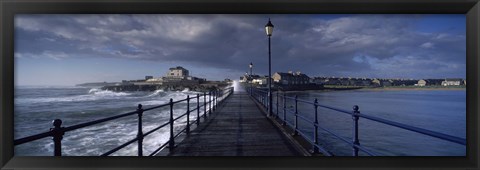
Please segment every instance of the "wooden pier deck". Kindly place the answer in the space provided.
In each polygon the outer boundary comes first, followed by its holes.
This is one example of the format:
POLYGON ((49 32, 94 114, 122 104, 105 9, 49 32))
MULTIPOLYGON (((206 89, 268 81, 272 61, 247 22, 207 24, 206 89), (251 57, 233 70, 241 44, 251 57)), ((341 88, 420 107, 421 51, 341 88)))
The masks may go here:
POLYGON ((233 95, 226 99, 224 103, 208 118, 208 120, 190 132, 172 151, 167 154, 170 156, 303 156, 304 154, 298 146, 294 144, 288 136, 283 132, 264 115, 245 91, 235 91, 233 95))

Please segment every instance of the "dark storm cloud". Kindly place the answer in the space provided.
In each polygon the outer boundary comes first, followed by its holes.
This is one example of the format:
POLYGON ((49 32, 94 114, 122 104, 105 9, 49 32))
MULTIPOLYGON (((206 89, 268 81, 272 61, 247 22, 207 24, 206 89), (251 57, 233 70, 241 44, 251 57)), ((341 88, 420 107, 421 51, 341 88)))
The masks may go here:
POLYGON ((310 75, 380 77, 410 77, 414 78, 431 77, 465 77, 465 36, 446 33, 420 32, 415 29, 415 22, 424 17, 420 15, 358 15, 328 18, 316 15, 150 15, 21 15, 15 18, 16 36, 16 57, 42 57, 56 59, 90 57, 101 57, 135 59, 139 60, 181 62, 201 67, 209 67, 229 69, 243 73, 247 71, 249 62, 254 62, 254 73, 267 74, 267 38, 263 27, 270 16, 275 27, 272 38, 272 57, 273 71, 301 71, 310 75))

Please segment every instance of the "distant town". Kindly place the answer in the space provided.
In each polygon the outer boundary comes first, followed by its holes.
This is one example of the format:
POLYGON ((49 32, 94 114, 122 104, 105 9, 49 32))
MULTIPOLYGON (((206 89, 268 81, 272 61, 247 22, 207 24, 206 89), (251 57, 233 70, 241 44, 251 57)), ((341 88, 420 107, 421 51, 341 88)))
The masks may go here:
MULTIPOLYGON (((282 72, 277 72, 272 75, 272 86, 281 90, 309 90, 322 89, 327 87, 350 88, 365 88, 386 87, 464 87, 466 84, 466 80, 459 78, 431 79, 402 79, 398 78, 394 79, 378 78, 364 78, 342 77, 311 77, 299 71, 296 72, 290 71, 286 73, 282 72)), ((240 82, 254 85, 258 87, 266 87, 268 78, 268 75, 263 76, 250 74, 246 73, 244 76, 240 77, 240 82)))
POLYGON ((230 79, 226 79, 223 81, 209 81, 205 78, 190 76, 189 70, 186 69, 180 66, 177 66, 169 69, 165 75, 160 77, 146 76, 145 75, 145 79, 133 80, 122 80, 122 82, 103 82, 89 83, 79 84, 76 86, 94 86, 98 87, 101 86, 103 90, 122 91, 152 91, 161 89, 166 90, 183 90, 187 88, 191 90, 198 91, 206 91, 221 88, 226 86, 232 82, 230 79))
MULTIPOLYGON (((275 72, 272 76, 272 87, 279 90, 317 90, 333 88, 349 89, 387 87, 463 87, 467 84, 465 79, 457 78, 431 79, 407 79, 393 78, 389 79, 385 78, 331 77, 311 77, 299 71, 290 71, 286 72, 275 72)), ((133 80, 122 80, 122 82, 100 82, 79 84, 76 86, 91 86, 100 87, 105 90, 118 91, 152 91, 161 89, 166 90, 183 90, 187 88, 196 91, 206 91, 214 89, 222 88, 232 83, 232 80, 226 79, 223 81, 210 81, 205 78, 191 76, 189 71, 181 66, 170 68, 164 76, 157 77, 151 76, 147 76, 143 79, 133 80)), ((266 87, 268 82, 268 75, 263 76, 245 73, 240 79, 240 83, 249 84, 258 87, 266 87)))

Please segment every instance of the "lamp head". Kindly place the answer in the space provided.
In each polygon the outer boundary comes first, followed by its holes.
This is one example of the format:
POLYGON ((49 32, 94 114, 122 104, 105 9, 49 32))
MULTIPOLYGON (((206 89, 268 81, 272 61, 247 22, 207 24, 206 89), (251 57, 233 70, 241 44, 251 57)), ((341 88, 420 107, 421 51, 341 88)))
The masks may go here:
POLYGON ((267 36, 271 36, 273 32, 273 30, 274 26, 271 22, 269 17, 269 20, 267 24, 266 23, 265 28, 267 36))

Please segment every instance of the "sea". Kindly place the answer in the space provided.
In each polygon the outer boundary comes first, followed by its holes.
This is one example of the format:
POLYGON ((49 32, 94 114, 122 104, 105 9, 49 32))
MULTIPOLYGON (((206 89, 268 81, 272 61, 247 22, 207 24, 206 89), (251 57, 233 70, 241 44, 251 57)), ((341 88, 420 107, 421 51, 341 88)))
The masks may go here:
MULTIPOLYGON (((188 90, 178 91, 166 91, 162 90, 152 91, 118 92, 103 90, 98 87, 32 86, 16 86, 15 90, 14 109, 14 138, 16 139, 48 131, 52 126, 52 120, 61 119, 64 127, 130 112, 136 110, 138 104, 142 104, 144 109, 168 103, 171 98, 175 101, 184 99, 203 93, 188 90)), ((138 130, 138 115, 129 116, 65 133, 62 143, 62 156, 98 156, 114 148, 135 138, 138 130)), ((53 145, 51 136, 46 138, 16 146, 13 153, 17 156, 53 156, 53 145)), ((143 134, 169 121, 170 115, 169 106, 143 112, 143 134)), ((144 156, 152 153, 169 139, 169 125, 143 138, 144 156)), ((136 142, 112 154, 112 156, 137 156, 137 142, 136 142)), ((173 110, 175 118, 187 112, 186 102, 174 104, 173 110)), ((186 115, 173 123, 176 134, 186 126, 186 115)), ((197 99, 191 99, 190 111, 196 107, 197 99)), ((190 114, 190 121, 196 120, 197 112, 190 114)), ((203 103, 203 97, 200 97, 199 101, 203 103)), ((200 116, 205 109, 201 108, 200 116)))
MULTIPOLYGON (((61 119, 64 127, 134 111, 140 103, 146 108, 168 103, 169 99, 180 100, 199 93, 188 89, 181 91, 166 91, 160 90, 149 92, 144 91, 132 92, 117 92, 102 90, 98 87, 34 86, 16 86, 14 104, 14 138, 16 139, 48 131, 52 126, 52 120, 61 119)), ((366 114, 463 138, 466 138, 466 90, 350 90, 343 91, 317 92, 319 91, 287 92, 288 97, 297 95, 300 99, 313 101, 316 97, 320 104, 331 106, 351 111, 353 105, 358 105, 362 114, 366 114)), ((445 141, 360 118, 359 122, 360 126, 359 134, 361 145, 380 155, 387 156, 466 156, 466 147, 461 145, 445 141)), ((98 156, 136 137, 138 117, 134 115, 65 133, 62 143, 62 154, 68 156, 98 156)), ((318 119, 321 126, 334 132, 347 139, 351 139, 352 131, 352 117, 346 114, 323 109, 318 109, 318 119)), ((51 137, 15 146, 14 152, 15 156, 53 156, 53 143, 51 137)), ((341 141, 324 131, 320 130, 319 140, 321 145, 338 156, 350 156, 352 152, 351 146, 341 141)), ((169 107, 146 112, 143 116, 143 133, 169 121, 169 107)), ((148 155, 169 139, 169 128, 165 127, 144 138, 144 155, 148 155)), ((137 144, 134 143, 116 152, 111 156, 137 156, 137 144)), ((309 105, 299 104, 299 113, 313 121, 314 116, 313 107, 309 105)), ((313 135, 313 126, 299 118, 299 128, 308 135, 313 135)), ((175 117, 186 112, 186 104, 175 104, 174 109, 175 117)), ((175 121, 175 133, 186 127, 186 118, 175 121)), ((287 115, 287 120, 293 123, 293 115, 287 115)), ((192 114, 190 120, 196 120, 196 114, 192 114)), ((288 101, 287 106, 291 107, 293 103, 288 101)), ((367 155, 361 151, 359 155, 367 155)), ((191 102, 196 103, 195 98, 191 102)), ((279 115, 283 114, 280 109, 279 115)))
MULTIPOLYGON (((319 104, 346 110, 352 111, 354 105, 358 105, 362 114, 368 115, 417 127, 466 139, 466 90, 459 90, 355 90, 320 92, 311 91, 297 92, 287 92, 286 95, 292 97, 296 96, 300 99, 312 102, 317 99, 319 104)), ((360 117, 359 122, 359 141, 362 146, 380 156, 466 156, 466 150, 465 146, 391 126, 369 120, 360 117)), ((342 137, 352 141, 353 120, 351 115, 319 107, 317 118, 320 126, 342 137)), ((349 156, 353 153, 351 145, 344 142, 324 130, 319 129, 319 144, 337 156, 349 156)), ((315 120, 315 109, 312 105, 298 102, 299 114, 311 121, 315 120)), ((299 129, 313 139, 314 128, 312 124, 298 117, 298 125, 299 129)), ((287 100, 286 108, 294 109, 294 100, 287 100)), ((287 113, 287 121, 294 125, 294 115, 287 113)), ((282 101, 280 97, 279 117, 283 118, 282 101)), ((360 150, 360 155, 368 155, 360 150)), ((275 103, 273 110, 277 115, 275 103)), ((274 100, 274 104, 277 96, 274 94, 274 100)))

